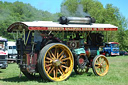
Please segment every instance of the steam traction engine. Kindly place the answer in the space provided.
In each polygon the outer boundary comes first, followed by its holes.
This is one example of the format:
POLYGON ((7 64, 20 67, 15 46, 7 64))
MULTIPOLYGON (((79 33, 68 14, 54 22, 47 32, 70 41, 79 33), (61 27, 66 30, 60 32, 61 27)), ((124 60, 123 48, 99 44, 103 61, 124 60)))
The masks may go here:
POLYGON ((14 34, 17 44, 18 57, 17 58, 17 64, 19 64, 20 69, 25 76, 30 79, 32 79, 36 78, 35 74, 39 73, 39 74, 42 78, 43 79, 53 81, 61 81, 65 80, 69 77, 72 72, 72 71, 74 67, 74 71, 78 74, 82 74, 88 72, 89 68, 92 68, 95 75, 102 76, 106 75, 108 71, 109 67, 109 64, 107 59, 104 55, 100 55, 99 52, 99 47, 102 46, 103 42, 103 37, 104 37, 101 32, 104 31, 116 31, 118 27, 108 24, 94 24, 95 20, 93 18, 89 17, 82 18, 76 17, 60 17, 59 22, 45 21, 22 22, 17 22, 9 26, 7 30, 8 32, 12 32, 14 34), (36 37, 35 32, 39 32, 40 36, 42 34, 41 38, 38 40, 42 40, 39 42, 35 42, 35 35, 36 37))

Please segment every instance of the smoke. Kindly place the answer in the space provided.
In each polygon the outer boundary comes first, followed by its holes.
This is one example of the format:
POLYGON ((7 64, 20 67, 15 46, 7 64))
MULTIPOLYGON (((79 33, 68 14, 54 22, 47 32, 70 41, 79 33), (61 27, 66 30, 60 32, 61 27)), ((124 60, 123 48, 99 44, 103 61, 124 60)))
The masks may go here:
POLYGON ((80 6, 79 4, 75 13, 75 16, 81 17, 90 16, 89 14, 83 11, 83 5, 80 4, 80 6))
POLYGON ((84 12, 83 7, 83 5, 79 4, 76 9, 75 13, 70 13, 72 12, 68 11, 67 6, 62 6, 61 11, 63 16, 68 16, 81 17, 90 16, 88 13, 84 12))
POLYGON ((67 6, 63 6, 62 5, 61 10, 62 15, 67 16, 72 16, 72 14, 67 10, 67 6))

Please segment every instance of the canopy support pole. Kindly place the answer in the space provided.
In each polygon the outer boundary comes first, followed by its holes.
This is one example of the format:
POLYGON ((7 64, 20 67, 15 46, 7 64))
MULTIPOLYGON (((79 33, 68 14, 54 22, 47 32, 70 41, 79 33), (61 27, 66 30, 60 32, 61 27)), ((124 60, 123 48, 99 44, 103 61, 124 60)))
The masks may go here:
POLYGON ((108 31, 106 31, 106 35, 107 41, 108 43, 108 31))

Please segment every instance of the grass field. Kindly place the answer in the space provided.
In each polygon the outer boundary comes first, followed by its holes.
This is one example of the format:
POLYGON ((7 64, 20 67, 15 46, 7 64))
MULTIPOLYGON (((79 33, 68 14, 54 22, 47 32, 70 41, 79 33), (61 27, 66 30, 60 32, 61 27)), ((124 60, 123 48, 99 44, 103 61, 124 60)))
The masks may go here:
POLYGON ((110 66, 108 74, 102 77, 97 76, 96 77, 92 71, 92 69, 89 70, 89 72, 82 75, 77 75, 73 72, 69 79, 65 81, 57 82, 48 82, 44 81, 39 78, 36 78, 38 79, 32 81, 27 79, 24 75, 20 78, 19 77, 20 71, 17 64, 8 64, 10 65, 6 68, 8 69, 0 69, 0 85, 128 85, 128 56, 118 56, 114 57, 108 57, 109 62, 110 66))

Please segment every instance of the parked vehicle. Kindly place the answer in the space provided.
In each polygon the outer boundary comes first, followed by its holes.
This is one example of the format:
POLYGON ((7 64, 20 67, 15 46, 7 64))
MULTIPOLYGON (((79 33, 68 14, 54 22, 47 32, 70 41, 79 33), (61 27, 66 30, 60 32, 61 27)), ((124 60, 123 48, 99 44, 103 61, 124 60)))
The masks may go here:
POLYGON ((108 56, 112 56, 119 55, 119 43, 115 42, 109 42, 104 44, 106 45, 104 46, 102 52, 101 50, 101 54, 108 56))
POLYGON ((124 51, 120 51, 120 55, 128 55, 128 52, 124 51))
POLYGON ((7 62, 8 58, 7 45, 7 39, 0 37, 0 68, 2 69, 6 69, 7 65, 8 66, 7 62))
POLYGON ((9 61, 12 62, 10 61, 15 62, 16 61, 17 53, 16 46, 16 42, 10 41, 8 41, 7 44, 8 56, 8 61, 9 61))
POLYGON ((16 40, 17 51, 18 53, 17 60, 17 64, 18 64, 21 71, 26 77, 30 79, 34 79, 36 78, 35 74, 38 73, 42 78, 43 79, 51 81, 62 81, 68 79, 72 72, 73 68, 77 74, 82 74, 88 72, 89 68, 92 68, 95 75, 99 76, 103 76, 107 74, 108 72, 109 67, 109 63, 107 59, 104 55, 100 55, 99 52, 99 48, 103 43, 103 37, 102 33, 96 32, 98 33, 91 32, 94 31, 117 31, 118 27, 114 26, 110 24, 94 24, 94 19, 90 17, 83 17, 85 18, 77 17, 60 17, 59 22, 45 21, 24 22, 18 22, 14 23, 8 27, 7 31, 9 32, 16 33, 18 38, 16 40), (70 35, 70 38, 66 37, 70 35))

